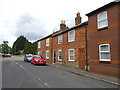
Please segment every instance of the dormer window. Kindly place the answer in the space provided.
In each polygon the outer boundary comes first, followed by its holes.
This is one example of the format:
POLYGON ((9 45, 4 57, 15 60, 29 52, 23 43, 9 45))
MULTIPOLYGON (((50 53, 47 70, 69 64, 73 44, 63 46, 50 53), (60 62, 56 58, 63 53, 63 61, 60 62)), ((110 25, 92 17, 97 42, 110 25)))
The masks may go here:
POLYGON ((97 19, 98 29, 100 29, 108 26, 108 20, 107 15, 107 11, 103 12, 97 15, 97 19))

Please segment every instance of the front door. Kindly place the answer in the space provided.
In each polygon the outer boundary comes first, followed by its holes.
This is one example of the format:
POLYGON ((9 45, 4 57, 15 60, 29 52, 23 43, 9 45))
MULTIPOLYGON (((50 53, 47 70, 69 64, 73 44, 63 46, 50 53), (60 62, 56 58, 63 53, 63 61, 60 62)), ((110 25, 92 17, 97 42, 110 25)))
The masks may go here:
POLYGON ((79 48, 79 67, 81 68, 85 68, 85 49, 83 48, 79 48))
POLYGON ((56 63, 56 51, 53 52, 54 55, 53 56, 54 60, 53 63, 56 63))

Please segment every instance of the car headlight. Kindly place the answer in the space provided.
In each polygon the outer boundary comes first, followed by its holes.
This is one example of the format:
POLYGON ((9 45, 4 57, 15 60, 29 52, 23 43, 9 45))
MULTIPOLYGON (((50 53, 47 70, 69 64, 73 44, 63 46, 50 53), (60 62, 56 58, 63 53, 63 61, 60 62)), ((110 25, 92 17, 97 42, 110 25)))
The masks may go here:
POLYGON ((35 61, 38 61, 36 58, 35 61))

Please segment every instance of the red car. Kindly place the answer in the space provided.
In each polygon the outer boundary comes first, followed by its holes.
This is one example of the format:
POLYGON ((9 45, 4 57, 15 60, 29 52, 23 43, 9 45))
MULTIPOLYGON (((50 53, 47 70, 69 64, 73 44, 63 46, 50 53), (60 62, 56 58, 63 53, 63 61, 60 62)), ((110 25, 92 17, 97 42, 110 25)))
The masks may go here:
POLYGON ((33 56, 33 57, 31 61, 32 64, 42 64, 46 65, 46 59, 41 56, 37 55, 33 56))

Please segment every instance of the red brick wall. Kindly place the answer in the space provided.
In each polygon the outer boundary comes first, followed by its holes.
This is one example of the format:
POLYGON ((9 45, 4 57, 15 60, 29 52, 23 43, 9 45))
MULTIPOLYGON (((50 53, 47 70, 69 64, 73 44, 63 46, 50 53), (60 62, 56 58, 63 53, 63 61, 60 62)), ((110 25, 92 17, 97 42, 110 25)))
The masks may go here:
POLYGON ((91 62, 91 64, 90 69, 94 72, 101 74, 103 74, 111 76, 119 77, 119 70, 120 66, 117 64, 109 64, 101 63, 91 62))
MULTIPOLYGON (((118 64, 114 64, 114 60, 116 63, 119 59, 120 60, 118 53, 118 5, 117 5, 115 6, 114 6, 105 10, 104 11, 107 11, 108 17, 108 27, 106 29, 100 30, 97 29, 97 16, 99 13, 97 13, 93 15, 88 18, 89 21, 88 26, 88 36, 89 40, 88 43, 89 47, 88 48, 89 58, 90 70, 94 72, 101 73, 109 75, 116 76, 118 75, 118 64), (102 63, 99 62, 99 44, 106 44, 106 43, 110 44, 110 52, 111 60, 110 64, 102 63)), ((100 11, 100 13, 103 12, 103 11, 100 11)))
POLYGON ((120 60, 120 4, 118 7, 118 16, 119 14, 118 19, 118 27, 119 25, 118 30, 118 57, 119 55, 118 60, 120 60))
POLYGON ((59 62, 58 59, 58 50, 62 50, 63 56, 63 61, 67 61, 66 65, 67 64, 75 65, 77 67, 81 66, 80 67, 80 68, 84 68, 85 66, 85 62, 86 58, 85 54, 86 56, 85 50, 86 52, 86 43, 85 30, 85 26, 80 27, 76 28, 75 33, 75 41, 72 42, 68 42, 68 32, 67 32, 61 35, 63 35, 63 43, 62 44, 58 44, 58 36, 53 37, 53 43, 54 41, 53 48, 53 52, 55 50, 57 52, 56 56, 57 54, 56 58, 57 56, 56 60, 57 58, 57 62, 59 62), (68 58, 68 50, 70 49, 74 49, 75 51, 75 61, 69 61, 68 58), (84 47, 84 52, 81 53, 85 53, 81 55, 80 49, 81 51, 80 47, 81 48, 83 49, 84 47))
POLYGON ((37 49, 39 50, 37 51, 40 51, 40 55, 41 55, 46 58, 46 51, 49 50, 49 59, 47 59, 47 62, 53 62, 51 61, 52 59, 52 37, 49 37, 50 43, 49 41, 49 46, 46 46, 46 39, 48 38, 41 40, 41 47, 37 49))

